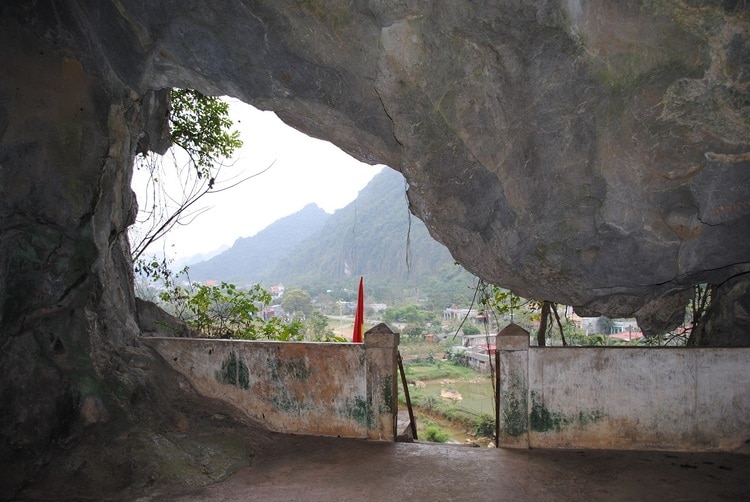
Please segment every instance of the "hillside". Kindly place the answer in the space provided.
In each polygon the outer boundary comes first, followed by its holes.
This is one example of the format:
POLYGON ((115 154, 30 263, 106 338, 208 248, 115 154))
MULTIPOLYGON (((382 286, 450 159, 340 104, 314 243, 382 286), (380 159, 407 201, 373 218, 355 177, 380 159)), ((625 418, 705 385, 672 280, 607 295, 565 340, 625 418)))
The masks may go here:
POLYGON ((253 237, 238 240, 231 249, 208 261, 190 267, 191 278, 199 280, 218 279, 243 284, 259 282, 266 287, 281 282, 287 287, 300 287, 314 293, 332 290, 354 289, 359 276, 365 276, 369 300, 390 303, 405 296, 430 299, 441 304, 456 302, 456 295, 470 298, 470 286, 474 281, 473 277, 456 264, 446 248, 432 238, 423 223, 409 213, 403 177, 396 171, 384 169, 359 194, 355 201, 325 218, 313 230, 308 213, 310 205, 303 211, 280 220, 253 237))
POLYGON ((254 283, 266 283, 268 271, 272 269, 280 259, 321 228, 330 215, 314 204, 309 204, 295 214, 282 218, 251 237, 237 239, 231 248, 212 258, 189 266, 190 278, 197 281, 220 280, 239 284, 254 283))
POLYGON ((348 281, 362 275, 375 280, 407 284, 419 284, 429 279, 441 265, 448 263, 452 266, 453 260, 446 248, 432 239, 423 223, 409 213, 407 204, 403 177, 396 171, 385 169, 372 180, 360 193, 356 200, 330 217, 321 230, 303 242, 291 253, 280 260, 271 275, 286 283, 296 283, 310 288, 322 280, 335 284, 348 281))

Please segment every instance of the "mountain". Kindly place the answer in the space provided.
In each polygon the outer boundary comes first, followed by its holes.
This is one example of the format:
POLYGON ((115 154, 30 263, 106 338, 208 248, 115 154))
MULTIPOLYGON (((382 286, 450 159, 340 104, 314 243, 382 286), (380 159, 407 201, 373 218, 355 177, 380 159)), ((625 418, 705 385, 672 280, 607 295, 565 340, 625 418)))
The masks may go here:
POLYGON ((359 194, 355 201, 333 214, 321 229, 280 260, 269 276, 288 287, 301 287, 317 297, 327 292, 330 299, 354 299, 358 278, 364 275, 367 301, 391 305, 417 302, 428 307, 446 307, 454 303, 470 304, 477 279, 457 265, 447 249, 431 237, 424 223, 409 212, 404 178, 394 170, 384 168, 359 194))
POLYGON ((322 229, 296 247, 292 252, 281 258, 270 275, 284 281, 310 286, 323 279, 334 282, 365 276, 395 282, 419 281, 432 274, 440 264, 453 261, 447 249, 432 238, 423 223, 409 212, 405 192, 405 183, 401 174, 391 169, 383 169, 359 194, 356 200, 330 217, 322 229))
POLYGON ((237 239, 231 248, 212 258, 189 266, 190 279, 201 281, 218 280, 239 284, 256 283, 266 283, 267 274, 279 260, 320 229, 331 216, 315 204, 309 204, 296 213, 276 221, 252 237, 237 239))
POLYGON ((177 271, 192 263, 197 263, 209 260, 214 257, 228 250, 231 246, 225 244, 215 249, 210 251, 176 259, 171 265, 172 270, 177 271))
POLYGON ((422 221, 410 214, 405 192, 406 186, 401 174, 391 169, 383 169, 358 195, 357 199, 331 216, 310 205, 300 212, 278 221, 253 237, 238 240, 231 249, 212 259, 190 267, 190 277, 197 280, 218 279, 242 285, 257 282, 266 287, 282 282, 285 286, 302 288, 313 294, 332 292, 338 299, 354 292, 359 276, 365 276, 368 301, 390 303, 408 296, 414 300, 427 298, 442 305, 470 301, 475 278, 455 263, 448 250, 432 238, 422 221))

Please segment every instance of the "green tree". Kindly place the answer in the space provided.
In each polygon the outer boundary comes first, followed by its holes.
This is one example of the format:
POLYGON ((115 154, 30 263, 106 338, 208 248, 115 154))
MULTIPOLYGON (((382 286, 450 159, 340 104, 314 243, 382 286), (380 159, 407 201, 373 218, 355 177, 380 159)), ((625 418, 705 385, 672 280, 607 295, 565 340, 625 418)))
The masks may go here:
POLYGON ((305 324, 305 339, 312 341, 328 342, 337 341, 345 341, 344 338, 336 336, 332 329, 328 328, 328 319, 324 314, 319 311, 315 310, 310 315, 305 324))
POLYGON ((479 327, 472 323, 465 323, 462 328, 464 335, 476 335, 481 334, 481 331, 479 327))
POLYGON ((237 130, 233 131, 227 103, 216 97, 211 97, 189 89, 172 89, 169 94, 171 105, 168 115, 172 145, 184 152, 189 160, 185 163, 178 162, 175 148, 171 149, 172 165, 164 165, 163 156, 150 152, 136 158, 136 169, 148 172, 145 192, 147 196, 140 209, 136 224, 129 229, 132 254, 136 276, 165 284, 160 297, 163 306, 205 336, 230 338, 293 340, 302 339, 301 323, 284 323, 275 317, 267 321, 262 318, 260 309, 271 301, 270 294, 257 285, 245 290, 226 283, 216 286, 192 285, 185 287, 176 284, 166 258, 144 261, 141 257, 148 247, 178 224, 186 224, 205 210, 196 208, 195 204, 207 194, 228 189, 252 176, 231 185, 219 187, 217 181, 223 164, 242 144, 237 130), (168 179, 178 179, 173 185, 180 187, 177 192, 170 192, 168 179))
POLYGON ((311 298, 307 292, 301 289, 292 289, 285 292, 281 300, 281 306, 289 315, 302 314, 306 317, 310 316, 313 310, 311 298))
POLYGON ((212 189, 215 182, 214 174, 216 165, 233 154, 235 150, 242 146, 238 130, 230 131, 233 124, 229 117, 228 104, 216 97, 211 97, 190 89, 172 89, 170 93, 171 107, 169 118, 172 142, 182 148, 190 157, 199 177, 208 178, 208 187, 212 189))
POLYGON ((242 145, 238 131, 231 131, 232 123, 228 114, 228 104, 216 97, 206 96, 197 91, 188 89, 171 89, 170 94, 171 107, 169 114, 170 137, 174 147, 186 154, 188 162, 181 161, 178 153, 173 147, 166 157, 149 151, 135 158, 136 173, 146 173, 144 187, 137 187, 140 193, 139 210, 135 225, 130 227, 131 253, 134 261, 140 259, 148 247, 167 233, 177 224, 186 224, 207 209, 197 207, 197 202, 208 194, 225 190, 243 181, 232 182, 229 186, 217 184, 225 161, 242 145))
POLYGON ((493 317, 498 325, 512 321, 530 332, 534 331, 534 322, 543 320, 542 324, 547 326, 552 309, 548 308, 543 317, 541 314, 544 302, 525 299, 508 290, 479 281, 478 290, 479 303, 482 309, 493 317))
MULTIPOLYGON (((255 285, 249 289, 241 289, 232 284, 224 283, 214 286, 190 284, 187 288, 177 283, 168 271, 161 278, 166 286, 159 298, 166 309, 195 329, 204 337, 219 338, 294 340, 302 339, 301 326, 298 322, 285 324, 275 317, 267 321, 261 315, 262 308, 271 301, 271 295, 259 285, 255 285)), ((158 268, 158 262, 149 263, 156 268, 152 273, 158 277, 164 270, 158 268)))
POLYGON ((416 323, 411 323, 406 325, 402 331, 402 333, 405 337, 413 339, 420 339, 424 337, 424 333, 425 331, 424 327, 420 324, 416 323))
POLYGON ((596 322, 596 332, 608 335, 610 334, 614 325, 613 321, 609 318, 605 316, 600 316, 596 322))
POLYGON ((428 316, 426 312, 414 305, 409 305, 401 307, 387 307, 383 316, 384 321, 387 322, 420 323, 424 323, 428 316))
POLYGON ((235 285, 222 282, 219 286, 213 286, 199 285, 197 290, 188 300, 188 307, 193 315, 188 322, 206 336, 210 337, 256 339, 262 332, 263 321, 258 315, 263 305, 269 303, 271 299, 270 294, 256 285, 250 290, 237 289, 235 285))

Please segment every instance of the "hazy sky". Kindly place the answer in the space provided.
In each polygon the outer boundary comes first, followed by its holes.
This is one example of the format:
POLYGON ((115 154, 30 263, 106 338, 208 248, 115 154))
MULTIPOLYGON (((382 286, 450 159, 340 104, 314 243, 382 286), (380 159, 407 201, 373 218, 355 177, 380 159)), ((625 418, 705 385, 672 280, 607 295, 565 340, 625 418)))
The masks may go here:
MULTIPOLYGON (((235 157, 234 165, 222 169, 221 178, 243 178, 271 166, 267 171, 224 192, 207 195, 197 204, 211 209, 186 226, 174 228, 166 238, 166 246, 157 243, 148 249, 147 255, 160 252, 165 247, 169 256, 179 261, 196 254, 211 252, 223 246, 230 246, 237 238, 252 236, 278 219, 296 212, 312 201, 330 214, 350 203, 383 166, 370 166, 354 159, 329 143, 311 138, 287 126, 273 113, 260 111, 237 100, 229 99, 230 115, 241 135, 244 146, 235 157)), ((142 182, 137 171, 133 185, 140 201, 145 200, 139 190, 142 182)))

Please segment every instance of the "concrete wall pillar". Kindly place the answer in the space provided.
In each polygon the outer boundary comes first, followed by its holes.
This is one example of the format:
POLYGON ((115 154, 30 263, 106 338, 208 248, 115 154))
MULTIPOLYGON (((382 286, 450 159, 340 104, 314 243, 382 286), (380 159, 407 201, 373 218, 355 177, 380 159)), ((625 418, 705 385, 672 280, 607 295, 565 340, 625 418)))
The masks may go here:
POLYGON ((397 435, 398 391, 397 382, 397 349, 399 342, 399 333, 393 333, 385 323, 380 323, 364 333, 364 339, 366 363, 366 385, 368 412, 368 439, 396 441, 397 435))
POLYGON ((498 427, 498 446, 512 448, 529 448, 529 411, 528 406, 529 380, 528 376, 529 366, 529 333, 518 325, 512 323, 498 333, 496 345, 499 357, 497 395, 499 406, 498 427))

